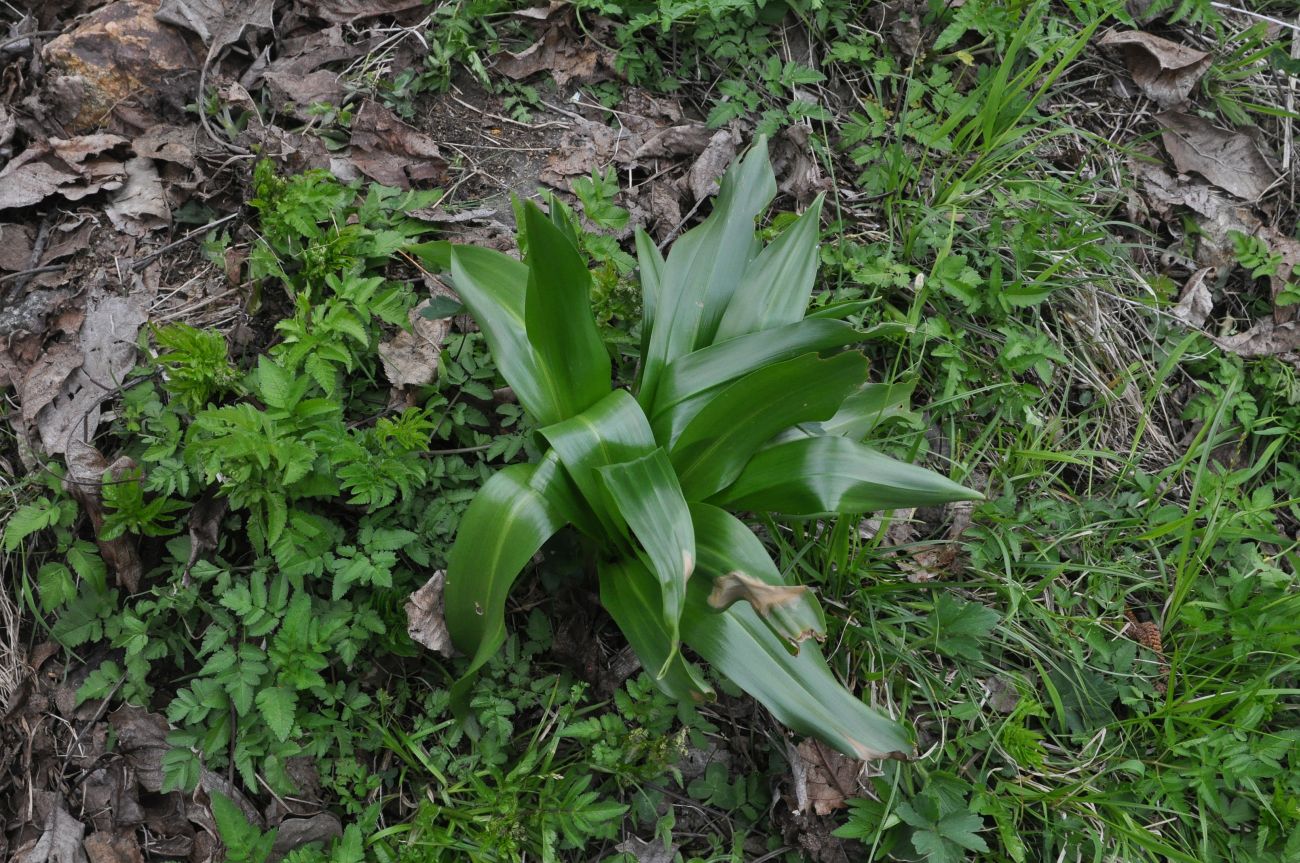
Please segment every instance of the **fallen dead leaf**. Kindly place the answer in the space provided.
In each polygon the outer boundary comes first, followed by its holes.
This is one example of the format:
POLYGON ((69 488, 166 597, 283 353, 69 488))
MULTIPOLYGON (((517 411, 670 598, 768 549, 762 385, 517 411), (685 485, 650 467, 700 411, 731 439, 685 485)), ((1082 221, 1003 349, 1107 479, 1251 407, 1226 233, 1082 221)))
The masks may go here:
POLYGON ((200 498, 191 510, 188 523, 191 548, 183 576, 183 581, 188 583, 189 573, 197 562, 217 549, 220 537, 220 523, 228 508, 229 500, 219 496, 210 488, 200 498))
POLYGON ((627 163, 642 144, 640 136, 624 126, 616 130, 602 124, 585 120, 575 120, 573 128, 566 131, 548 156, 546 164, 539 178, 542 182, 565 191, 569 190, 569 178, 589 174, 598 169, 602 169, 611 162, 627 163))
POLYGON ((772 153, 774 168, 781 179, 778 185, 780 191, 791 196, 802 206, 807 205, 816 194, 831 191, 832 183, 824 174, 820 163, 813 152, 810 141, 811 128, 800 124, 795 124, 788 127, 773 140, 772 153))
POLYGON ((248 28, 272 29, 274 0, 163 0, 155 13, 158 20, 196 33, 209 49, 209 56, 214 56, 224 47, 240 39, 248 28))
POLYGON ((845 800, 856 793, 858 778, 862 769, 862 763, 844 755, 817 740, 807 739, 798 745, 791 760, 793 779, 794 813, 799 816, 811 808, 816 815, 825 816, 845 806, 845 800))
POLYGON ((687 123, 666 127, 649 136, 633 154, 636 159, 667 157, 695 156, 701 153, 708 145, 714 133, 703 123, 687 123))
POLYGON ((1174 107, 1186 101, 1192 89, 1211 65, 1212 59, 1208 53, 1193 49, 1154 35, 1140 31, 1110 32, 1098 44, 1119 49, 1134 81, 1145 94, 1164 108, 1174 107))
POLYGON ((1213 337, 1214 342, 1223 349, 1243 357, 1255 357, 1295 353, 1300 350, 1300 325, 1295 322, 1277 323, 1269 319, 1257 324, 1246 331, 1227 337, 1213 337))
POLYGON ((1190 327, 1199 328, 1205 323, 1213 308, 1213 299, 1207 283, 1209 279, 1217 270, 1213 267, 1206 267, 1198 270, 1188 279, 1181 292, 1179 301, 1172 311, 1173 316, 1190 327))
POLYGON ((996 675, 983 681, 984 687, 988 695, 988 703, 991 708, 1001 714, 1009 714, 1015 710, 1020 700, 1019 692, 1012 681, 1003 675, 996 675))
POLYGON ((679 846, 670 842, 666 844, 661 841, 648 841, 633 837, 629 837, 615 846, 615 850, 630 856, 638 863, 671 863, 676 858, 679 846))
POLYGON ((542 71, 549 71, 559 87, 566 87, 569 81, 576 78, 587 79, 593 76, 600 60, 598 52, 588 44, 580 44, 570 31, 557 25, 548 28, 542 38, 521 52, 508 52, 497 59, 493 69, 514 80, 520 80, 542 71))
POLYGON ((35 238, 33 230, 29 226, 12 223, 0 223, 0 270, 14 272, 26 270, 34 263, 32 259, 35 238))
POLYGON ((57 801, 50 812, 41 835, 29 848, 19 848, 11 863, 88 863, 82 843, 85 830, 85 825, 68 813, 61 801, 57 801))
POLYGON ((124 186, 113 193, 104 210, 116 228, 131 236, 142 237, 153 231, 168 227, 171 221, 170 210, 159 174, 151 159, 138 156, 127 161, 125 166, 127 179, 124 186))
POLYGON ((422 386, 432 383, 436 378, 443 345, 450 331, 450 318, 430 319, 423 316, 422 311, 430 306, 430 300, 425 300, 409 312, 410 330, 402 330, 391 340, 380 343, 378 350, 385 373, 394 388, 422 386))
POLYGON ((437 570, 420 589, 411 594, 405 606, 408 623, 408 633, 412 640, 444 656, 451 657, 455 652, 445 621, 443 595, 445 584, 445 571, 437 570))
POLYGON ((398 13, 424 5, 424 0, 314 0, 314 2, 303 2, 298 4, 303 14, 321 19, 331 23, 347 23, 364 18, 398 13))
MULTIPOLYGON (((86 316, 80 334, 81 366, 66 379, 53 401, 48 401, 35 416, 35 425, 45 451, 50 454, 63 454, 74 441, 86 441, 92 438, 100 420, 100 405, 119 390, 128 372, 134 367, 136 355, 135 338, 147 317, 138 297, 122 297, 96 293, 87 301, 86 316)), ((32 387, 24 380, 24 394, 32 387)), ((24 407, 25 417, 31 413, 24 407)))
POLYGON ((133 150, 138 156, 159 161, 171 162, 192 170, 196 169, 195 144, 197 137, 197 126, 182 127, 168 124, 158 124, 151 127, 132 141, 133 150))
POLYGON ((278 825, 270 859, 277 860, 298 848, 311 843, 318 843, 323 847, 328 847, 331 841, 343 835, 342 825, 338 817, 330 813, 323 812, 308 818, 286 818, 278 825))
POLYGON ((131 458, 121 457, 110 465, 99 450, 86 441, 77 441, 66 451, 67 474, 63 483, 64 487, 80 504, 91 522, 102 557, 114 572, 117 583, 129 592, 134 594, 139 588, 142 566, 137 548, 128 534, 108 541, 98 539, 104 520, 102 486, 106 473, 110 481, 120 481, 137 467, 131 458))
POLYGON ((698 202, 718 193, 719 181, 736 155, 738 143, 733 132, 725 128, 714 133, 708 144, 690 168, 687 178, 688 187, 695 201, 698 202))
POLYGON ((101 831, 93 834, 84 840, 83 846, 90 863, 144 863, 142 852, 133 832, 113 832, 101 831))
POLYGON ((126 181, 126 172, 122 161, 101 156, 107 151, 128 142, 117 135, 97 134, 64 140, 53 138, 47 143, 34 143, 7 164, 0 172, 0 210, 37 204, 52 196, 58 195, 70 200, 78 200, 102 190, 118 189, 126 181))
POLYGON ((383 184, 405 189, 444 176, 447 165, 433 139, 402 121, 392 111, 368 99, 353 118, 351 137, 351 160, 362 173, 383 184))
POLYGON ((1181 173, 1196 173, 1228 192, 1247 201, 1255 201, 1267 191, 1277 178, 1277 171, 1252 139, 1243 134, 1220 129, 1193 115, 1177 112, 1166 112, 1154 118, 1163 130, 1161 139, 1175 166, 1181 173))

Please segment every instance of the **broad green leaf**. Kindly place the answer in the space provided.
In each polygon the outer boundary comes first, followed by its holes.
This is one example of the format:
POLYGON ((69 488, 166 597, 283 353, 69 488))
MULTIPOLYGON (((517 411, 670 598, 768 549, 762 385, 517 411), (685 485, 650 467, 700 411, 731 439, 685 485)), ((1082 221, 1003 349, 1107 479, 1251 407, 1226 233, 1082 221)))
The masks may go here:
POLYGON ((755 220, 775 195, 776 185, 767 150, 766 138, 759 138, 743 158, 733 163, 724 177, 713 211, 703 223, 679 237, 668 255, 661 274, 653 328, 643 363, 640 397, 645 405, 653 404, 660 377, 665 367, 678 357, 712 343, 720 321, 755 252, 755 220))
POLYGON ((696 666, 686 661, 677 650, 672 648, 673 634, 667 630, 661 613, 664 603, 659 582, 644 564, 634 556, 618 561, 602 561, 598 568, 601 602, 620 628, 645 668, 660 671, 655 684, 669 696, 676 699, 711 700, 715 694, 696 666))
POLYGON ((652 331, 661 288, 661 282, 664 259, 652 239, 644 230, 636 228, 635 237, 642 296, 642 311, 640 327, 640 355, 633 391, 639 393, 645 358, 648 353, 650 335, 652 331))
POLYGON ((538 423, 547 424, 564 418, 564 401, 558 395, 561 388, 553 370, 545 366, 528 340, 524 309, 528 280, 528 267, 498 251, 470 246, 455 246, 450 256, 452 278, 457 292, 470 310, 483 333, 499 370, 518 398, 520 403, 538 423))
POLYGON ((780 432, 805 422, 829 419, 852 392, 863 384, 869 363, 861 353, 843 353, 823 361, 815 353, 764 366, 722 389, 695 415, 672 445, 671 457, 686 495, 693 500, 703 500, 732 483, 756 451, 780 432))
POLYGON ((604 466, 632 460, 647 454, 656 447, 648 422, 634 398, 624 390, 615 390, 586 411, 553 425, 541 429, 542 436, 552 445, 568 474, 594 512, 596 518, 612 538, 626 535, 626 525, 605 486, 598 478, 597 469, 604 466))
POLYGON ((711 501, 732 510, 766 511, 794 517, 807 517, 832 513, 859 513, 897 508, 934 505, 959 500, 980 500, 983 496, 934 472, 892 458, 846 438, 822 436, 784 441, 756 454, 734 483, 711 501))
POLYGON ((813 434, 835 435, 857 441, 863 440, 875 427, 888 418, 906 413, 915 387, 915 381, 903 383, 885 384, 868 384, 845 400, 834 416, 822 423, 804 424, 804 428, 813 434))
POLYGON ((421 265, 430 273, 436 274, 448 271, 451 267, 451 256, 453 245, 447 241, 432 241, 428 242, 406 245, 403 250, 417 258, 421 265))
MULTIPOLYGON (((625 462, 599 467, 597 472, 619 513, 643 548, 660 586, 663 600, 661 615, 670 640, 670 658, 677 653, 680 620, 687 582, 695 567, 696 550, 691 515, 672 465, 663 449, 657 448, 644 457, 625 462)), ((652 669, 661 676, 667 669, 667 665, 652 669)))
POLYGON ((865 760, 885 757, 908 758, 913 750, 901 725, 869 707, 838 683, 816 646, 807 643, 793 656, 782 641, 746 602, 739 602, 719 613, 708 604, 709 587, 705 579, 692 580, 682 623, 682 640, 719 671, 762 703, 779 721, 797 733, 815 737, 847 755, 865 760))
POLYGON ((777 569, 764 545, 743 522, 724 510, 708 504, 691 503, 690 511, 697 540, 698 576, 713 580, 714 584, 709 601, 714 608, 727 607, 738 598, 748 601, 793 654, 807 638, 824 639, 826 628, 824 613, 813 593, 805 587, 788 585, 777 569), (740 594, 728 589, 728 583, 735 584, 737 574, 771 588, 766 590, 750 585, 740 594))
POLYGON ((818 352, 846 346, 862 340, 864 334, 845 322, 828 320, 806 320, 794 324, 721 342, 688 354, 672 362, 665 371, 652 411, 652 425, 659 440, 672 443, 687 423, 708 401, 714 392, 753 371, 771 363, 789 360, 810 352, 818 352))
POLYGON ((783 231, 747 268, 742 285, 737 289, 721 319, 714 341, 718 342, 741 335, 759 332, 798 322, 803 318, 813 287, 819 264, 818 245, 822 196, 818 195, 812 205, 792 224, 783 231))
POLYGON ((453 699, 463 699, 476 671, 493 655, 505 640, 504 610, 508 593, 519 573, 541 546, 565 524, 564 516, 547 496, 563 474, 557 460, 544 460, 538 464, 512 465, 493 475, 479 491, 464 514, 455 541, 449 553, 444 593, 445 620, 454 645, 472 659, 465 675, 453 689, 453 699))
POLYGON ((552 371, 557 384, 554 395, 563 419, 576 414, 600 400, 611 388, 611 361, 599 334, 590 303, 591 276, 578 250, 555 224, 531 202, 524 202, 525 224, 528 240, 528 274, 524 309, 528 339, 543 367, 552 371))

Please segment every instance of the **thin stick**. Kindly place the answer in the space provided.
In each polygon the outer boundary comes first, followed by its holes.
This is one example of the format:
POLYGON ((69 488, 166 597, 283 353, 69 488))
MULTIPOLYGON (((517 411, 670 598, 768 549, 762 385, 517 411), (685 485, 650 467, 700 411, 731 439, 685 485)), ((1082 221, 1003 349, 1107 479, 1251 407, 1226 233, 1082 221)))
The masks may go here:
POLYGON ((1291 23, 1259 13, 1231 6, 1227 4, 1216 2, 1210 2, 1211 6, 1222 11, 1228 11, 1267 22, 1285 28, 1298 32, 1300 32, 1300 24, 1291 23))
POLYGON ((237 217, 240 213, 236 212, 228 215, 195 229, 188 234, 135 262, 131 266, 132 271, 137 272, 168 252, 192 240, 208 231, 237 217))

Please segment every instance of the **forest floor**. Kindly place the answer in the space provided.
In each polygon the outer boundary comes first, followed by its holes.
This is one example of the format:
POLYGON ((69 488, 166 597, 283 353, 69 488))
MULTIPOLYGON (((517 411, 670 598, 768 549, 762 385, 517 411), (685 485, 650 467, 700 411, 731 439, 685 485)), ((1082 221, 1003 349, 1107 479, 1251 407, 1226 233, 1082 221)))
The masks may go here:
POLYGON ((1300 23, 1291 0, 1225 3, 1202 0, 583 0, 530 5, 514 0, 51 0, 30 13, 0 2, 0 858, 21 863, 483 861, 1256 861, 1300 861, 1300 447, 1300 236, 1297 231, 1300 23), (487 475, 532 451, 531 431, 446 281, 400 250, 411 242, 447 239, 515 252, 515 197, 569 209, 594 272, 593 306, 622 382, 635 372, 640 304, 632 232, 642 227, 662 249, 708 213, 722 171, 759 136, 767 136, 780 190, 767 235, 824 196, 817 304, 857 300, 860 324, 894 324, 866 346, 875 380, 898 388, 872 442, 984 492, 984 503, 758 527, 785 574, 816 589, 830 617, 826 653, 845 684, 913 729, 917 756, 909 762, 858 763, 791 734, 724 680, 713 704, 677 705, 656 691, 562 544, 553 543, 510 599, 508 644, 475 684, 470 723, 452 716, 447 689, 464 663, 425 650, 421 586, 444 562, 461 513, 487 475), (300 351, 303 390, 284 403, 253 370, 271 346, 300 351), (296 464, 335 475, 304 486, 296 464))

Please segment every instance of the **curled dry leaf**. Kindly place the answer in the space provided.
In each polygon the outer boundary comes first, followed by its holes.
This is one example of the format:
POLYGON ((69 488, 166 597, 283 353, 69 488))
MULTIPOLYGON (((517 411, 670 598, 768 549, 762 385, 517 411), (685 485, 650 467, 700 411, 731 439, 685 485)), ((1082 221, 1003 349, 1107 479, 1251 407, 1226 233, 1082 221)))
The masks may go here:
POLYGON ((810 809, 818 815, 823 817, 845 806, 845 800, 856 793, 859 776, 863 766, 861 762, 844 755, 815 739, 806 739, 798 745, 791 759, 793 782, 794 811, 797 816, 810 809))
POLYGON ((369 99, 362 105, 353 120, 351 138, 351 160, 362 173, 385 185, 408 189, 414 184, 426 182, 444 176, 447 165, 432 138, 400 120, 393 112, 369 99))
MULTIPOLYGON (((126 457, 119 458, 110 465, 100 451, 87 442, 77 441, 69 449, 67 455, 67 474, 64 480, 64 487, 80 504, 91 522, 96 536, 100 534, 104 520, 102 486, 106 473, 110 481, 120 481, 137 467, 134 461, 126 457)), ((138 590, 143 567, 137 549, 129 536, 124 535, 112 540, 97 540, 101 555, 114 572, 118 584, 133 594, 138 590)))
POLYGON ((56 801, 49 813, 42 834, 31 845, 18 848, 12 863, 88 863, 82 842, 85 830, 84 824, 69 814, 61 801, 56 801))
POLYGON ((521 52, 508 52, 497 60, 494 69, 514 80, 521 80, 541 71, 549 71, 559 87, 564 88, 574 78, 588 79, 595 73, 599 60, 598 52, 586 44, 580 44, 570 31, 557 26, 551 26, 539 40, 521 52))
POLYGON ((615 846, 615 850, 631 857, 638 863, 671 863, 677 856, 678 846, 670 842, 666 844, 662 841, 648 841, 635 837, 629 837, 615 846))
POLYGON ((209 56, 215 56, 220 49, 238 40, 249 27, 272 29, 274 0, 163 0, 156 13, 158 20, 196 33, 209 48, 209 56))
POLYGON ((1208 53, 1193 49, 1142 31, 1110 32, 1100 42, 1101 46, 1113 47, 1119 50, 1134 81, 1145 94, 1164 108, 1171 108, 1186 101, 1192 89, 1211 65, 1212 59, 1208 53))
POLYGON ((108 151, 128 142, 117 135, 97 134, 68 139, 51 138, 47 143, 34 143, 12 160, 0 172, 0 209, 31 206, 57 195, 73 201, 101 191, 118 189, 126 181, 126 171, 122 161, 103 155, 108 151))
POLYGON ((1179 301, 1172 311, 1173 316, 1190 327, 1199 328, 1205 323, 1213 308, 1213 299, 1207 283, 1216 270, 1213 266, 1198 269, 1188 280, 1181 291, 1179 301))
POLYGON ((1220 348, 1243 357, 1254 357, 1295 353, 1300 350, 1300 325, 1295 322, 1276 323, 1270 319, 1259 323, 1244 332, 1226 337, 1213 337, 1214 341, 1220 348))
POLYGON ((424 317, 422 311, 430 306, 430 301, 426 299, 408 313, 412 329, 400 331, 393 339, 380 343, 378 350, 385 373, 394 388, 401 388, 428 385, 436 379, 442 347, 450 331, 451 318, 431 319, 424 317))
POLYGON ((328 847, 334 839, 342 837, 343 829, 339 817, 327 812, 322 812, 308 818, 285 818, 277 827, 277 833, 272 850, 271 859, 278 859, 307 844, 318 843, 323 847, 328 847))
POLYGON ((375 16, 395 14, 424 5, 424 0, 315 0, 315 2, 304 2, 298 4, 301 14, 322 19, 328 22, 340 24, 375 16))
POLYGON ((167 227, 170 223, 170 210, 159 174, 151 159, 136 156, 125 164, 127 178, 124 186, 113 193, 104 211, 112 222, 120 231, 135 237, 142 237, 153 231, 167 227))
POLYGON ((444 604, 445 571, 438 569, 420 589, 411 594, 405 606, 408 623, 408 633, 412 640, 444 656, 453 656, 455 652, 450 635, 445 623, 444 604))
POLYGON ((691 167, 687 179, 688 187, 697 202, 716 194, 719 189, 719 180, 735 157, 738 143, 731 130, 723 129, 714 133, 706 147, 691 167))
POLYGON ((138 842, 133 832, 121 831, 123 832, 101 831, 93 834, 84 840, 83 846, 89 859, 87 863, 143 863, 144 859, 138 842))
POLYGON ((1278 172, 1252 139, 1243 134, 1220 129, 1196 116, 1178 112, 1167 112, 1154 117, 1163 130, 1161 139, 1177 170, 1183 173, 1196 173, 1215 185, 1244 200, 1255 201, 1264 194, 1277 179, 1278 172))
POLYGON ((733 571, 715 579, 708 601, 713 608, 722 610, 741 600, 747 601, 778 635, 787 641, 794 651, 799 644, 811 637, 820 641, 825 638, 825 623, 824 616, 810 588, 802 586, 774 585, 739 571, 733 571))
POLYGON ((650 135, 636 150, 633 156, 637 159, 688 156, 695 156, 701 153, 708 145, 714 133, 704 123, 686 123, 666 127, 650 135))

